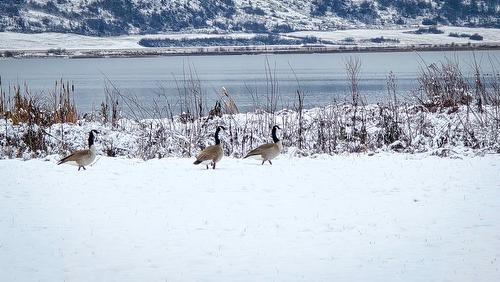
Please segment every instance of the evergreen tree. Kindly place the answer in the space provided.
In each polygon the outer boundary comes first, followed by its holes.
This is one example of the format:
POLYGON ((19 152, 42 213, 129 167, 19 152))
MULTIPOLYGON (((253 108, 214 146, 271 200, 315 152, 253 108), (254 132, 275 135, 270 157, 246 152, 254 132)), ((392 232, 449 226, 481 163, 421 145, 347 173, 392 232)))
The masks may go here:
POLYGON ((445 0, 444 2, 441 10, 450 22, 454 23, 458 20, 457 19, 461 17, 463 9, 463 5, 461 0, 445 0))

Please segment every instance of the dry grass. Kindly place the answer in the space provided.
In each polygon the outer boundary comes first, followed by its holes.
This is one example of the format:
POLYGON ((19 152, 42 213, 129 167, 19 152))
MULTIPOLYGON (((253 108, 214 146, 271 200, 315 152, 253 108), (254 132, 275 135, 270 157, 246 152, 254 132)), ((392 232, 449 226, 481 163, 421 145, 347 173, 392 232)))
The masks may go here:
POLYGON ((50 92, 50 101, 47 96, 37 95, 30 92, 28 85, 21 86, 17 85, 8 88, 7 93, 0 84, 0 114, 5 118, 12 121, 15 124, 25 123, 28 124, 33 124, 41 126, 49 126, 58 123, 75 123, 78 119, 77 109, 73 99, 74 93, 74 86, 68 82, 64 82, 61 80, 55 82, 54 92, 50 92))

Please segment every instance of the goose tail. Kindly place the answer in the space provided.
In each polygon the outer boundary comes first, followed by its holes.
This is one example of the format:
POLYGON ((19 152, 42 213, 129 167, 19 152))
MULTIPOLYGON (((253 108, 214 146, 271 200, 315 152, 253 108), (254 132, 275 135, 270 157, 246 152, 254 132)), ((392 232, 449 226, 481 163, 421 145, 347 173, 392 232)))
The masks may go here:
POLYGON ((68 161, 68 160, 72 155, 72 154, 70 155, 66 157, 65 157, 57 162, 57 165, 63 164, 64 163, 68 161))

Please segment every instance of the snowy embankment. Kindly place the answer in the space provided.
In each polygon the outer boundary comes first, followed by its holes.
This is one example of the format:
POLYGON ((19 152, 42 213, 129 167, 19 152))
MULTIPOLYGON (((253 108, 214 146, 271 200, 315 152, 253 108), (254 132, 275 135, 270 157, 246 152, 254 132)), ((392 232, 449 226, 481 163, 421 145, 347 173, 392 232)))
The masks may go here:
POLYGON ((46 127, 24 123, 14 124, 12 120, 0 119, 0 159, 13 158, 43 158, 48 155, 58 154, 62 157, 75 150, 87 147, 88 132, 93 129, 98 130, 97 141, 97 151, 103 155, 146 159, 170 157, 191 157, 198 154, 200 150, 214 142, 213 136, 216 126, 223 125, 228 129, 221 136, 226 156, 242 157, 251 149, 263 143, 270 142, 270 131, 273 125, 279 125, 282 129, 278 134, 283 141, 284 152, 297 156, 312 156, 323 153, 334 154, 353 152, 362 152, 371 154, 390 151, 456 157, 489 153, 500 153, 498 108, 489 106, 481 113, 465 106, 441 109, 431 112, 421 106, 403 106, 393 109, 378 105, 370 105, 356 109, 349 105, 330 105, 325 107, 303 110, 301 115, 291 110, 283 110, 273 113, 261 112, 200 118, 186 123, 184 116, 175 116, 170 119, 152 119, 136 120, 124 118, 105 123, 99 121, 97 116, 79 120, 75 123, 54 124, 46 127))
POLYGON ((85 171, 78 172, 75 167, 55 164, 59 156, 53 155, 43 160, 0 160, 1 189, 0 194, 0 275, 3 281, 315 281, 497 281, 500 277, 500 155, 455 159, 403 154, 381 154, 371 156, 354 154, 331 156, 319 155, 315 158, 297 158, 283 154, 270 165, 261 166, 258 161, 224 157, 215 171, 192 165, 193 158, 171 158, 148 160, 102 157, 85 171))

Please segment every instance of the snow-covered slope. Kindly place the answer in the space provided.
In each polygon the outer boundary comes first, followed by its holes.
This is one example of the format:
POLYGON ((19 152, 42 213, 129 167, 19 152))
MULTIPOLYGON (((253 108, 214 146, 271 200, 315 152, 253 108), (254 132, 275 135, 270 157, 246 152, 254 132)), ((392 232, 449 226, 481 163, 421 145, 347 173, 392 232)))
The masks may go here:
POLYGON ((193 159, 166 158, 147 161, 103 157, 85 171, 78 172, 75 167, 55 164, 56 155, 44 160, 0 160, 0 276, 3 281, 384 281, 498 281, 500 277, 500 180, 498 155, 459 159, 425 157, 421 155, 383 154, 372 156, 350 154, 346 156, 307 158, 292 158, 284 154, 271 165, 261 166, 257 161, 223 158, 216 170, 209 170, 192 165, 193 159))
POLYGON ((483 0, 469 1, 443 0, 401 0, 391 1, 381 0, 371 1, 349 0, 206 0, 84 0, 75 1, 63 0, 2 0, 0 4, 0 31, 33 32, 69 32, 88 35, 116 35, 140 33, 153 33, 169 31, 186 31, 201 30, 216 32, 286 32, 294 30, 327 30, 369 26, 383 28, 389 25, 404 25, 425 23, 430 24, 446 24, 468 26, 499 27, 500 6, 498 1, 483 0))

